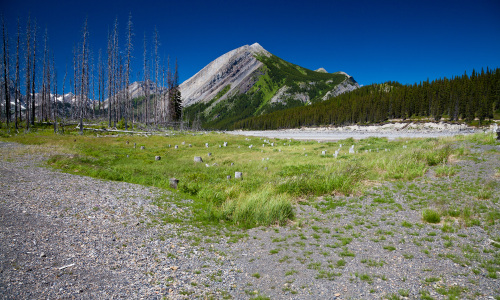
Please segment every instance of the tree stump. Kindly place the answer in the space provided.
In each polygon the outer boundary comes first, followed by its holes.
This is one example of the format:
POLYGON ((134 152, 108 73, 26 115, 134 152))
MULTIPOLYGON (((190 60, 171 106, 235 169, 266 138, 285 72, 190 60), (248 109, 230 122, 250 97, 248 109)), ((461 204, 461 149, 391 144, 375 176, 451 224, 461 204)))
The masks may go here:
POLYGON ((170 183, 170 187, 176 189, 177 189, 178 184, 179 180, 175 178, 171 178, 169 179, 170 183))
POLYGON ((145 146, 141 146, 140 149, 143 150, 145 149, 145 146))
POLYGON ((212 153, 208 153, 208 157, 211 157, 212 155, 212 153))
POLYGON ((235 179, 242 179, 242 172, 235 172, 235 179))
POLYGON ((161 160, 161 156, 155 156, 155 160, 157 161, 161 160))
POLYGON ((198 156, 195 156, 194 158, 194 162, 203 162, 202 158, 198 156))
POLYGON ((227 180, 230 180, 231 179, 231 175, 227 175, 227 180))
POLYGON ((174 148, 177 149, 178 149, 178 145, 175 145, 174 148))

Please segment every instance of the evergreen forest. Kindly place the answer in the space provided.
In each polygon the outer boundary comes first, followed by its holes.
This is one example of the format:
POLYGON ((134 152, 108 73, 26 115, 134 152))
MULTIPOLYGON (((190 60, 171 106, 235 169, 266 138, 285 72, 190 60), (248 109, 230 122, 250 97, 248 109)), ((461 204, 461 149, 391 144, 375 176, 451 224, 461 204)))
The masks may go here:
POLYGON ((500 118, 500 68, 492 70, 488 69, 478 72, 474 70, 470 76, 466 72, 461 76, 456 76, 451 79, 446 78, 422 82, 411 85, 404 85, 397 82, 390 82, 368 85, 325 101, 306 106, 293 108, 253 117, 236 122, 229 129, 268 130, 272 129, 293 128, 308 126, 341 125, 379 123, 395 119, 404 120, 424 120, 458 122, 464 122, 475 125, 484 125, 494 119, 500 118))

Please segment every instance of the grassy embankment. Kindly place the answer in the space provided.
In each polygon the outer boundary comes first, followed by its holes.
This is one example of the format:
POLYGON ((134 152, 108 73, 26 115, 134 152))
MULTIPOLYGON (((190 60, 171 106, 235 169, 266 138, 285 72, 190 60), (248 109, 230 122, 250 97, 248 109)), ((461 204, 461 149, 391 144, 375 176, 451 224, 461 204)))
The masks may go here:
MULTIPOLYGON (((169 189, 169 179, 173 177, 179 179, 178 195, 184 199, 193 199, 192 203, 184 204, 193 207, 195 221, 206 223, 225 222, 245 227, 260 225, 283 224, 294 219, 294 203, 321 195, 350 194, 360 194, 368 187, 377 182, 388 180, 411 180, 423 175, 430 166, 436 166, 437 171, 444 176, 453 171, 453 167, 448 165, 449 156, 464 155, 464 148, 453 150, 450 145, 458 139, 491 144, 496 143, 492 134, 440 139, 416 139, 395 141, 379 138, 370 138, 358 141, 351 139, 326 143, 294 141, 273 139, 264 143, 264 138, 251 138, 215 133, 176 133, 169 136, 139 136, 127 135, 116 137, 104 136, 86 132, 83 136, 68 131, 63 135, 55 135, 48 129, 37 129, 28 134, 4 135, 0 140, 54 147, 64 154, 50 153, 48 164, 52 167, 71 173, 110 180, 123 181, 169 189), (235 172, 243 172, 243 180, 234 179, 235 172), (194 156, 202 156, 203 163, 194 163, 194 156), (340 149, 338 157, 334 159, 333 152, 340 149), (352 144, 356 153, 348 153, 352 144), (161 160, 154 160, 157 155, 161 156, 161 160), (221 146, 227 141, 227 147, 221 146)), ((158 204, 168 200, 166 195, 158 204)))

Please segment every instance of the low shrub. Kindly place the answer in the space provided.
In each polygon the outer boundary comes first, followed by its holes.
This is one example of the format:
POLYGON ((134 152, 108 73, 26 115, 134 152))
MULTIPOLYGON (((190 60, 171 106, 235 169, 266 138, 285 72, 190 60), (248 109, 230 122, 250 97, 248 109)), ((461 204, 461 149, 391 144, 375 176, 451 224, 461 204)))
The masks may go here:
POLYGON ((426 209, 422 212, 422 216, 423 220, 429 223, 438 223, 442 220, 441 219, 440 213, 432 209, 426 209))

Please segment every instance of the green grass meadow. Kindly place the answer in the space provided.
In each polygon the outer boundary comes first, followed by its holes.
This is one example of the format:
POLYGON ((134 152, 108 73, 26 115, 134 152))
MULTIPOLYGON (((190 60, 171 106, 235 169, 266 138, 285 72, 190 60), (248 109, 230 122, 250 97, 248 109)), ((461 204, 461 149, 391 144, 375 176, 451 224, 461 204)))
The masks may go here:
POLYGON ((70 131, 55 135, 51 129, 38 128, 29 133, 9 134, 3 133, 0 140, 41 146, 49 156, 47 165, 65 172, 109 180, 122 181, 171 190, 169 180, 174 177, 180 181, 176 193, 180 198, 194 200, 182 202, 193 208, 194 220, 206 223, 228 223, 247 228, 262 225, 285 224, 294 220, 294 204, 314 196, 333 195, 358 195, 378 182, 387 181, 412 180, 425 174, 429 167, 436 166, 442 169, 443 177, 449 173, 448 161, 453 157, 464 155, 464 150, 450 145, 465 139, 477 142, 496 144, 492 133, 451 138, 405 139, 390 141, 384 138, 369 138, 359 141, 348 139, 335 142, 313 142, 238 136, 223 133, 175 132, 159 135, 140 136, 135 134, 114 136, 87 132, 83 135, 70 131), (201 156, 204 162, 198 163, 194 162, 194 156, 201 156), (235 179, 235 172, 242 172, 243 179, 235 179), (349 153, 349 149, 353 144, 355 153, 349 153), (332 154, 339 149, 337 158, 332 154), (161 160, 155 160, 155 156, 161 156, 161 160))

